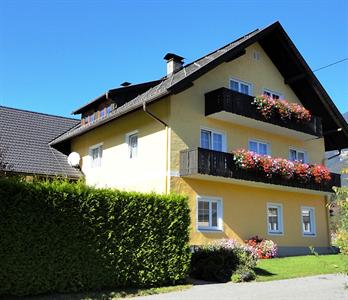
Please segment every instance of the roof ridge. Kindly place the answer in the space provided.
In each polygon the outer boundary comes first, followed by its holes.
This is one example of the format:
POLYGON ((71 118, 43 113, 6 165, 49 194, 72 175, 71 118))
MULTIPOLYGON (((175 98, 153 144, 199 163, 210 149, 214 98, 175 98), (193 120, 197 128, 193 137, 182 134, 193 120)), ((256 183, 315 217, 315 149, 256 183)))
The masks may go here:
POLYGON ((66 119, 69 120, 79 121, 80 120, 75 118, 69 117, 67 117, 51 114, 39 112, 23 109, 15 108, 2 105, 0 105, 0 108, 3 108, 18 111, 27 112, 29 113, 41 115, 53 117, 66 119))

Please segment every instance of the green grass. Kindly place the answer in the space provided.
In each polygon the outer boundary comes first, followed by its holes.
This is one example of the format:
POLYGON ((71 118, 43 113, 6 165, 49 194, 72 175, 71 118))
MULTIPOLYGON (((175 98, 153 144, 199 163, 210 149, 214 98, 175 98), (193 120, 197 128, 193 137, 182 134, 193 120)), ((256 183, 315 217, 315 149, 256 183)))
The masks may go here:
POLYGON ((12 300, 74 300, 114 300, 124 298, 128 298, 140 296, 154 295, 157 294, 173 292, 185 290, 193 286, 190 284, 184 284, 186 285, 181 285, 162 287, 155 288, 133 289, 129 288, 125 289, 119 289, 110 291, 94 292, 90 292, 70 294, 54 294, 38 296, 26 297, 8 297, 5 299, 12 300))
POLYGON ((306 256, 291 257, 260 260, 257 265, 256 272, 257 276, 256 281, 267 281, 301 277, 324 274, 337 273, 348 273, 348 256, 342 255, 310 255, 306 256))

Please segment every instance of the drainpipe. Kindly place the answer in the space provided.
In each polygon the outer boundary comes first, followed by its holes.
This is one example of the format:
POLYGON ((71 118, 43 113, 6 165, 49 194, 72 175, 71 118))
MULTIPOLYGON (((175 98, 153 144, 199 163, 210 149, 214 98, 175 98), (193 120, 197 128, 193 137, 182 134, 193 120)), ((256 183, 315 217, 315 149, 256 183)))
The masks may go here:
POLYGON ((169 128, 168 124, 159 118, 149 111, 148 111, 146 102, 143 102, 143 111, 152 118, 156 121, 163 125, 165 127, 166 139, 166 155, 165 160, 166 160, 165 164, 166 164, 165 168, 166 173, 165 178, 165 191, 167 195, 169 191, 168 176, 168 169, 169 163, 168 161, 169 157, 168 153, 169 147, 168 142, 169 144, 169 128))

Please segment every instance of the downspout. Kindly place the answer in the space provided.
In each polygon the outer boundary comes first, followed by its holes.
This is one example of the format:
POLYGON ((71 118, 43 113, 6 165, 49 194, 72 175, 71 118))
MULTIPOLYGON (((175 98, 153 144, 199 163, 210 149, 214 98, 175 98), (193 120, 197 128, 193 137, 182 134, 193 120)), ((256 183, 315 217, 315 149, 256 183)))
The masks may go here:
POLYGON ((149 111, 148 111, 146 102, 143 102, 143 111, 152 118, 156 121, 160 123, 165 127, 166 141, 166 147, 165 152, 166 150, 165 161, 165 191, 167 195, 169 191, 168 186, 169 188, 168 181, 168 167, 169 163, 168 161, 169 157, 168 153, 169 147, 168 145, 169 141, 169 128, 168 124, 159 118, 149 111))

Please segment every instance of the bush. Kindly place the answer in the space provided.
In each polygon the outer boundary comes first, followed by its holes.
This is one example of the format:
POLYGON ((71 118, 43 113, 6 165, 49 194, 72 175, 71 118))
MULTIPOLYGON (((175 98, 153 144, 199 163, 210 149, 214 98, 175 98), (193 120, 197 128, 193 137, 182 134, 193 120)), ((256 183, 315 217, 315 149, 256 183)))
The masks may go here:
POLYGON ((53 292, 67 292, 107 288, 157 286, 174 283, 185 279, 189 271, 190 255, 188 242, 189 238, 188 228, 190 223, 188 203, 186 197, 175 195, 162 195, 125 192, 109 189, 95 189, 80 183, 71 183, 59 181, 26 183, 9 179, 0 179, 0 294, 26 295, 53 292))
POLYGON ((278 249, 277 244, 276 244, 271 240, 266 240, 257 236, 255 236, 245 241, 245 243, 254 249, 259 259, 268 259, 276 257, 278 249))
POLYGON ((339 247, 342 254, 348 255, 348 187, 335 188, 335 204, 337 208, 337 226, 336 231, 334 237, 333 244, 339 247))
POLYGON ((244 276, 249 270, 252 274, 252 269, 256 267, 257 258, 254 252, 250 247, 240 244, 234 240, 222 239, 206 245, 195 247, 191 260, 191 270, 190 275, 194 278, 210 281, 225 282, 231 280, 232 273, 243 274, 240 280, 246 280, 250 278, 250 276, 244 276))

